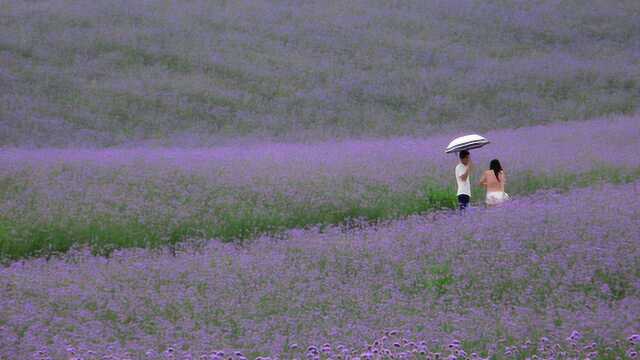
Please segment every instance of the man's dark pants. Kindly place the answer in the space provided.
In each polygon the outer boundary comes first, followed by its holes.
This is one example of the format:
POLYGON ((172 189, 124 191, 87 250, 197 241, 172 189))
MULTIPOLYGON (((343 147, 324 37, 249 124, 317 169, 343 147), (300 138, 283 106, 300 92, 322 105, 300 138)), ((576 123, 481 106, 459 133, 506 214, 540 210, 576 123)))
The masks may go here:
POLYGON ((464 211, 468 207, 470 200, 470 196, 465 194, 460 194, 462 195, 458 195, 458 199, 459 207, 460 211, 464 211))

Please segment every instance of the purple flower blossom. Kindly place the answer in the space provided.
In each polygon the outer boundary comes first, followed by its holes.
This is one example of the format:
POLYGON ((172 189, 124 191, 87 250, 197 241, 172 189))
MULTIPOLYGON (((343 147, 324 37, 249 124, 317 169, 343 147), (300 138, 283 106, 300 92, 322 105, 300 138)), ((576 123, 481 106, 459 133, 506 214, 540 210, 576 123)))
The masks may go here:
POLYGON ((582 336, 579 331, 574 330, 567 339, 568 341, 572 342, 579 341, 582 337, 582 336))

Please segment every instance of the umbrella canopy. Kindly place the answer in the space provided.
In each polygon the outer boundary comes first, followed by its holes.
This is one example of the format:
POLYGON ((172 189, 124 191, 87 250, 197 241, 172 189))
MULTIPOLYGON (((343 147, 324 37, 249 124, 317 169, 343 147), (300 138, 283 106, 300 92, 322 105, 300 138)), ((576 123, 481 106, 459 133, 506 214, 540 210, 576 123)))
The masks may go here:
POLYGON ((471 134, 473 135, 468 135, 457 138, 450 142, 445 151, 446 153, 459 152, 464 150, 468 150, 482 147, 490 142, 485 138, 481 136, 476 134, 471 134))

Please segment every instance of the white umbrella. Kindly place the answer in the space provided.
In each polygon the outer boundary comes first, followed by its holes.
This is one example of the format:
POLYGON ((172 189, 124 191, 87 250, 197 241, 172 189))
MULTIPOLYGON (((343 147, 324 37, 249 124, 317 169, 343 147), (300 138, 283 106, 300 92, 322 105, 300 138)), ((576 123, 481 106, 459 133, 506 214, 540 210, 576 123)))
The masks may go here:
POLYGON ((482 147, 490 142, 485 138, 481 136, 476 134, 472 134, 456 138, 450 142, 445 151, 445 153, 459 152, 464 150, 468 150, 482 147))

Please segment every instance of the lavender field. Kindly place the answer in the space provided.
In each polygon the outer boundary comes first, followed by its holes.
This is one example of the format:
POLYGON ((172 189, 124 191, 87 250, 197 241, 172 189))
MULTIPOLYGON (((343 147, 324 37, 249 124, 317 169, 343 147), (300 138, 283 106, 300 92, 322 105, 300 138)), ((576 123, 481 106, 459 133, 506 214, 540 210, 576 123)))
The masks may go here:
MULTIPOLYGON (((441 151, 452 134, 431 137, 336 141, 310 144, 241 143, 218 148, 6 149, 0 152, 2 196, 0 249, 4 265, 0 269, 0 359, 181 359, 308 358, 312 359, 435 358, 635 358, 640 344, 640 207, 636 199, 640 198, 640 120, 635 115, 488 132, 493 144, 472 153, 480 167, 497 155, 509 173, 508 191, 517 199, 502 207, 487 210, 478 204, 463 217, 448 209, 456 205, 450 172, 456 158, 441 151)), ((484 194, 475 188, 476 204, 484 194)))
MULTIPOLYGON (((454 155, 444 155, 443 150, 451 135, 428 138, 401 138, 382 140, 328 142, 312 144, 286 144, 260 143, 205 149, 174 148, 7 150, 0 152, 0 261, 66 251, 74 245, 89 244, 96 252, 106 254, 115 248, 169 245, 188 240, 216 238, 226 241, 247 240, 263 232, 275 235, 284 230, 321 224, 330 225, 361 218, 373 221, 389 219, 457 206, 451 171, 457 160, 454 155)), ((640 179, 640 120, 636 117, 615 117, 584 122, 574 122, 487 133, 495 144, 474 153, 478 166, 486 167, 491 158, 499 156, 509 174, 508 191, 513 195, 525 195, 541 189, 564 189, 604 182, 625 183, 640 179)), ((482 199, 483 191, 476 189, 475 203, 482 199)))
POLYGON ((470 212, 464 219, 447 213, 411 217, 372 228, 345 231, 341 228, 294 230, 279 238, 262 237, 244 247, 212 241, 201 245, 180 247, 175 254, 165 251, 136 250, 116 251, 110 258, 96 257, 83 250, 73 251, 61 258, 20 261, 0 269, 0 359, 82 358, 175 359, 310 358, 439 358, 454 354, 459 358, 521 359, 536 354, 541 358, 634 358, 640 342, 640 202, 640 182, 623 185, 599 185, 563 193, 543 191, 494 209, 470 212))
POLYGON ((538 360, 640 359, 640 1, 636 0, 298 0, 0 0, 0 360, 301 360, 538 360), (484 135, 491 143, 472 152, 471 206, 459 212, 454 171, 458 157, 443 151, 453 138, 473 133, 484 135), (477 180, 496 157, 505 169, 494 173, 512 199, 498 206, 485 206, 485 191, 477 180))
POLYGON ((151 143, 177 145, 207 145, 223 143, 231 136, 302 140, 370 135, 431 135, 437 131, 472 127, 478 131, 598 117, 609 114, 634 113, 640 103, 640 3, 636 0, 546 0, 542 1, 464 0, 343 1, 189 0, 111 0, 90 2, 74 0, 1 0, 0 5, 0 145, 33 146, 104 146, 129 143, 151 143))

